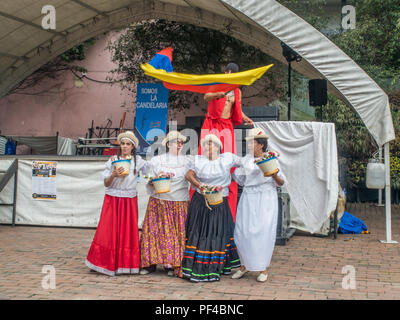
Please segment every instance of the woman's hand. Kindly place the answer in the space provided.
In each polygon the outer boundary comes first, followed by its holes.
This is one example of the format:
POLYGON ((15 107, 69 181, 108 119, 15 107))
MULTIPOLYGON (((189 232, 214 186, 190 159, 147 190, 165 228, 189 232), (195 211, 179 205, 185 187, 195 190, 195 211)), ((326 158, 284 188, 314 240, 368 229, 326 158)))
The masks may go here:
POLYGON ((246 116, 244 116, 243 118, 243 122, 244 121, 246 125, 250 126, 254 125, 254 124, 253 120, 246 116))
POLYGON ((124 171, 124 168, 120 167, 117 170, 114 166, 113 169, 113 170, 110 176, 109 177, 104 179, 104 183, 105 187, 109 187, 112 183, 114 179, 114 178, 123 176, 121 175, 124 171))
POLYGON ((278 172, 277 172, 273 174, 272 177, 275 181, 278 186, 282 186, 284 184, 284 180, 280 177, 278 176, 278 172))
POLYGON ((214 93, 207 93, 204 95, 204 99, 207 103, 208 102, 215 99, 220 99, 225 97, 225 93, 223 92, 216 92, 214 93))
POLYGON ((186 174, 185 176, 186 180, 190 182, 194 187, 199 188, 202 184, 196 179, 195 172, 193 170, 189 170, 186 174))
POLYGON ((118 169, 115 167, 114 166, 112 174, 113 178, 117 177, 121 177, 124 172, 125 171, 123 167, 119 167, 118 169))

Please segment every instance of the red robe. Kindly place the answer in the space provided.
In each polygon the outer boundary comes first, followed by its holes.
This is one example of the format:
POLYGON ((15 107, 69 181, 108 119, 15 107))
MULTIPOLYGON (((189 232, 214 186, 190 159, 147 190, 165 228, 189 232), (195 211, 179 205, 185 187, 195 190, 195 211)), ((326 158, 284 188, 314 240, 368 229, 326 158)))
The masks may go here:
MULTIPOLYGON (((229 152, 236 154, 236 145, 233 125, 238 125, 242 124, 242 112, 240 95, 240 91, 237 87, 234 91, 235 98, 235 102, 232 107, 231 111, 231 115, 229 119, 225 119, 221 118, 227 97, 212 100, 208 104, 208 108, 205 120, 202 127, 200 141, 208 134, 214 134, 219 137, 223 145, 220 153, 229 152)), ((229 190, 228 201, 234 221, 236 216, 237 199, 238 187, 236 182, 232 180, 232 182, 229 186, 229 190)), ((199 144, 198 154, 202 154, 201 146, 199 144)), ((235 169, 236 168, 231 168, 231 174, 235 169)))

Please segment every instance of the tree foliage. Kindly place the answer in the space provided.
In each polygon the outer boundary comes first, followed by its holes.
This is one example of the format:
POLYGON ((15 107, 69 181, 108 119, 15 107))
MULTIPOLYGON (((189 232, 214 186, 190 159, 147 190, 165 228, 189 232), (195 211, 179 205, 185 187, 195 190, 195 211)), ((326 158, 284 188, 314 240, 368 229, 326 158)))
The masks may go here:
POLYGON ((350 29, 332 37, 333 41, 368 73, 380 86, 388 92, 393 90, 399 88, 400 72, 400 0, 354 0, 353 4, 356 10, 356 24, 355 29, 350 29))

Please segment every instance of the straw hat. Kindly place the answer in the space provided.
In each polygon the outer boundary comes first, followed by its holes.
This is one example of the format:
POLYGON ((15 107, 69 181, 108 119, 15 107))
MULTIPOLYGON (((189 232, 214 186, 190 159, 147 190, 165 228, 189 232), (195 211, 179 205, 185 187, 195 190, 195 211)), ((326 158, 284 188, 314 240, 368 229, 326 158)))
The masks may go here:
POLYGON ((120 133, 117 138, 118 143, 120 144, 122 139, 127 139, 131 141, 135 147, 136 149, 138 146, 138 140, 132 131, 125 131, 127 132, 120 133))
POLYGON ((269 137, 264 131, 263 129, 259 128, 253 128, 251 129, 250 129, 248 134, 246 138, 244 139, 247 140, 261 138, 263 138, 268 139, 269 137))
POLYGON ((223 145, 221 141, 216 135, 212 134, 208 134, 203 139, 202 138, 200 143, 202 148, 204 149, 204 145, 209 141, 213 141, 212 142, 217 145, 221 148, 223 147, 223 145))
POLYGON ((175 131, 170 131, 167 135, 162 142, 162 145, 166 146, 166 143, 172 140, 179 140, 177 139, 184 141, 182 142, 186 142, 187 138, 180 133, 181 132, 175 131))

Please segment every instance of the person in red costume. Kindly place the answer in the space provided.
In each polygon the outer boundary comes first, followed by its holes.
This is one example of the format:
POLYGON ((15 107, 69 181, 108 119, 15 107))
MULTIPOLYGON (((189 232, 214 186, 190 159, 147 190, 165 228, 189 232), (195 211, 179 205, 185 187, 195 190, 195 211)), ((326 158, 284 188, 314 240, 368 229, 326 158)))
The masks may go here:
MULTIPOLYGON (((229 152, 236 154, 236 145, 233 125, 240 125, 244 121, 248 125, 253 125, 253 121, 243 113, 241 105, 241 90, 237 88, 227 93, 224 92, 208 93, 204 95, 204 99, 208 104, 208 108, 201 131, 200 141, 208 134, 216 134, 224 144, 220 153, 229 152)), ((228 201, 233 217, 234 222, 235 220, 236 212, 238 187, 236 182, 234 180, 229 187, 228 201)), ((231 73, 240 71, 238 65, 234 63, 229 63, 225 68, 225 73, 231 73)), ((202 154, 201 146, 199 145, 198 154, 202 154)), ((233 173, 235 168, 231 168, 233 173)))

